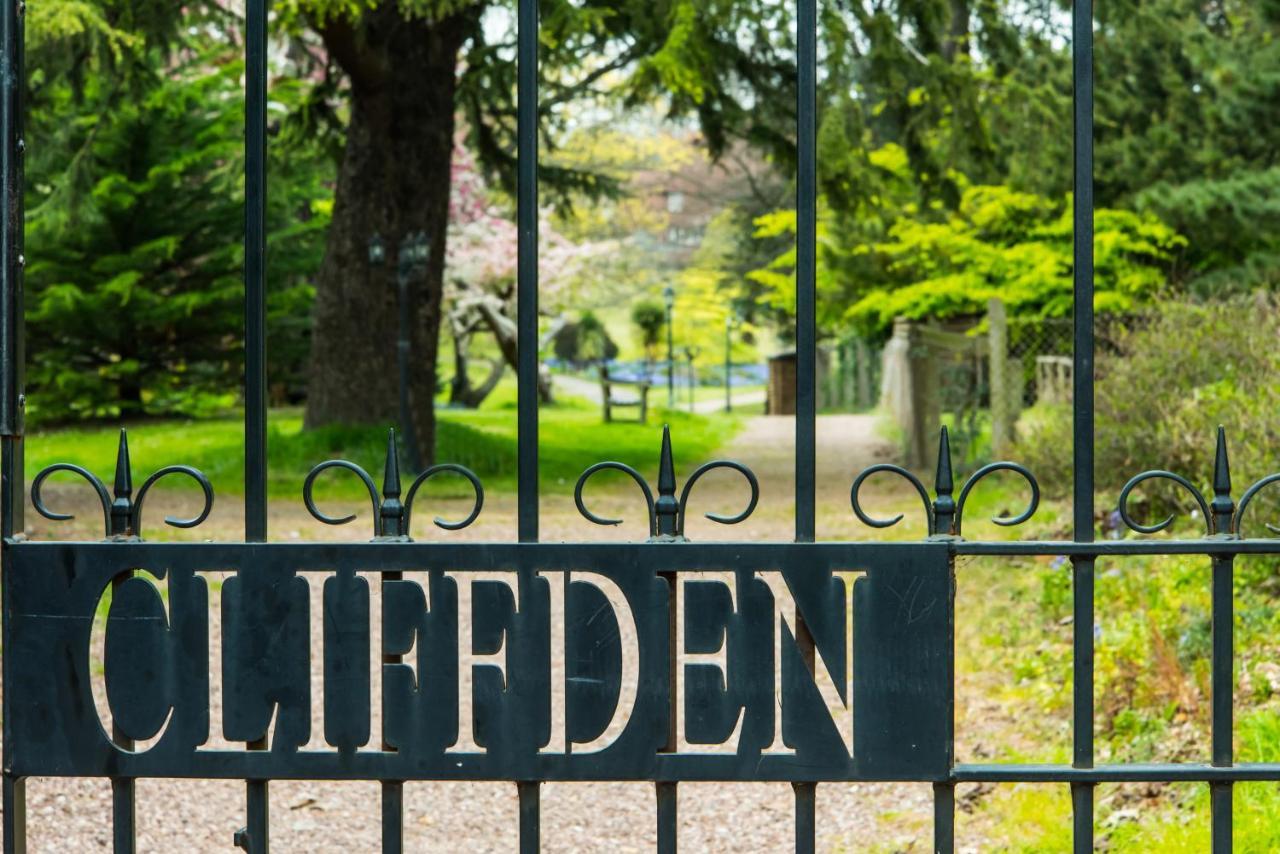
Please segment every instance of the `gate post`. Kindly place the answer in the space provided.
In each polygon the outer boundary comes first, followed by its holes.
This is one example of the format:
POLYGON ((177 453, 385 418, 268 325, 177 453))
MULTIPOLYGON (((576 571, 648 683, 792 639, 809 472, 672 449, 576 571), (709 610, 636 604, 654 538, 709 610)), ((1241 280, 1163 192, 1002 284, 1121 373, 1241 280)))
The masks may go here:
POLYGON ((1005 458, 1012 435, 1012 423, 1014 412, 1011 399, 1008 368, 1007 319, 1004 302, 998 298, 991 298, 988 303, 988 336, 992 455, 997 458, 1005 458))
POLYGON ((902 432, 907 467, 922 470, 930 464, 932 439, 938 428, 936 360, 932 356, 920 325, 905 318, 899 318, 894 325, 893 336, 886 346, 885 364, 884 401, 902 432))

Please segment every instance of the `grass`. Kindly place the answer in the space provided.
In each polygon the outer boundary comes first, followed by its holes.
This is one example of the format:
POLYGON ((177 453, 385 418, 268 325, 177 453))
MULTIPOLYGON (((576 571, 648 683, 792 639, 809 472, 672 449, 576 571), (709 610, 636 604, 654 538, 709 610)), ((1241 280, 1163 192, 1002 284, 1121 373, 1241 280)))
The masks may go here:
MULTIPOLYGON (((599 407, 572 398, 541 410, 539 448, 541 478, 547 490, 572 485, 587 466, 606 459, 618 460, 650 473, 657 465, 662 423, 670 423, 678 463, 699 461, 732 437, 741 424, 741 418, 719 414, 704 416, 658 410, 647 424, 603 424, 599 407)), ((220 494, 243 495, 243 427, 239 417, 193 421, 149 421, 129 426, 129 441, 136 482, 161 466, 178 463, 192 465, 204 472, 220 494)), ((273 410, 269 418, 268 489, 271 498, 295 498, 310 467, 327 459, 344 458, 360 464, 380 482, 388 434, 383 427, 332 427, 304 432, 299 410, 273 410)), ((438 409, 437 460, 469 466, 492 493, 516 489, 517 433, 514 388, 500 387, 480 410, 438 409)), ((54 462, 69 462, 86 467, 109 483, 115 461, 118 427, 94 426, 35 432, 27 438, 26 463, 28 477, 54 462)), ((318 482, 317 494, 334 497, 360 495, 356 479, 335 475, 318 482)), ((458 479, 459 495, 470 489, 458 479)))
MULTIPOLYGON (((1134 557, 1099 560, 1095 633, 1096 744, 1099 763, 1208 761, 1210 722, 1210 561, 1202 556, 1134 557)), ((961 703, 974 702, 978 711, 958 722, 960 739, 982 744, 994 754, 983 762, 1069 762, 1071 698, 1071 570, 1068 562, 1008 559, 964 561, 958 568, 957 667, 962 680, 961 703), (1006 711, 1013 724, 987 733, 982 722, 982 702, 993 699, 1006 711)), ((1235 589, 1236 621, 1235 759, 1240 762, 1280 761, 1280 621, 1280 565, 1266 558, 1238 559, 1235 589)), ((1096 794, 1098 846, 1111 852, 1202 851, 1209 847, 1208 787, 1202 784, 1100 786, 1096 794)), ((984 837, 1001 840, 1000 851, 1070 851, 1070 803, 1063 785, 998 786, 984 795, 970 818, 984 837)), ((1235 786, 1235 850, 1256 852, 1280 850, 1280 784, 1250 783, 1235 786)))

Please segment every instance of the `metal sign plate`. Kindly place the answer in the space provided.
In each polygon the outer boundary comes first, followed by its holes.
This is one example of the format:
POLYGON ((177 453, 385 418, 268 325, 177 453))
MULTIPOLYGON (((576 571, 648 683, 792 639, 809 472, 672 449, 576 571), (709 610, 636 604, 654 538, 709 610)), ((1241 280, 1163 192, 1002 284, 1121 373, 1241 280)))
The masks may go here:
POLYGON ((946 780, 952 763, 953 583, 947 544, 436 544, 17 544, 11 544, 4 586, 6 673, 13 775, 341 779, 640 780, 946 780), (212 746, 218 727, 230 743, 266 742, 264 751, 212 746), (95 696, 90 679, 100 654, 106 690, 95 696), (223 691, 211 697, 209 673, 219 665, 223 691), (312 732, 313 705, 321 705, 322 732, 312 732), (312 622, 311 603, 322 603, 323 619, 312 622), (370 648, 377 627, 382 650, 370 648))

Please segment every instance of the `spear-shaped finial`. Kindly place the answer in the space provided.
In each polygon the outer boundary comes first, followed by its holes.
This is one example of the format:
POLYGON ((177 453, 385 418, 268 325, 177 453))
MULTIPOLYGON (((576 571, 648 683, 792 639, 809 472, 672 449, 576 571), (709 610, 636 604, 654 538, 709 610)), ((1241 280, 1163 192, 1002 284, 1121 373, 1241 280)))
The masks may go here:
POLYGON ((402 491, 398 458, 398 450, 395 429, 391 427, 389 431, 384 470, 383 497, 379 511, 380 522, 377 534, 381 537, 404 537, 408 535, 405 508, 400 498, 402 491))
POLYGON ((933 535, 950 535, 954 533, 954 522, 956 511, 956 504, 953 497, 954 483, 948 428, 941 427, 935 482, 935 498, 933 504, 933 535))
POLYGON ((399 497, 401 493, 400 473, 398 459, 398 450, 395 429, 390 427, 389 431, 385 463, 383 490, 384 497, 399 497))
POLYGON ((1222 535, 1231 534, 1232 522, 1235 511, 1235 505, 1231 495, 1231 481, 1225 429, 1220 424, 1218 428, 1213 483, 1214 496, 1210 504, 1212 515, 1212 533, 1222 535))
POLYGON ((659 536, 676 536, 678 532, 678 517, 680 506, 676 496, 676 481, 669 425, 664 425, 657 486, 659 495, 655 504, 655 511, 657 519, 657 532, 659 536))
POLYGON ((384 477, 381 497, 372 475, 360 466, 347 460, 328 460, 312 468, 303 484, 303 499, 308 510, 317 520, 330 525, 342 525, 354 520, 356 516, 330 517, 319 510, 314 501, 313 490, 315 481, 320 474, 331 468, 345 469, 356 475, 367 490, 373 510, 375 540, 393 540, 408 541, 411 522, 411 510, 418 490, 431 478, 441 474, 452 473, 462 476, 470 483, 475 491, 475 501, 471 514, 455 523, 436 516, 435 525, 446 530, 459 530, 468 526, 477 518, 483 506, 483 488, 475 474, 465 467, 450 463, 433 465, 420 473, 413 481, 402 499, 402 487, 395 430, 390 428, 384 465, 384 477))
POLYGON ((709 472, 727 468, 738 472, 747 480, 750 490, 750 499, 745 510, 736 515, 705 514, 709 520, 722 524, 736 524, 748 518, 755 509, 759 495, 759 484, 753 473, 745 465, 727 460, 718 460, 703 464, 689 475, 679 496, 676 493, 676 478, 669 425, 664 425, 657 483, 658 496, 655 501, 652 485, 634 468, 618 461, 599 462, 587 468, 579 478, 574 491, 575 502, 580 513, 591 522, 601 525, 618 525, 623 520, 600 517, 588 510, 583 501, 583 489, 589 478, 600 471, 611 470, 626 473, 640 488, 644 497, 649 519, 650 542, 676 543, 685 542, 684 527, 690 493, 697 480, 709 472))
POLYGON ((71 472, 83 478, 90 484, 99 500, 104 514, 106 536, 110 540, 136 540, 140 538, 142 509, 147 493, 156 482, 168 475, 181 474, 191 478, 202 488, 205 501, 203 508, 197 516, 187 519, 166 517, 165 522, 173 527, 192 528, 202 523, 210 513, 214 499, 212 486, 200 470, 184 465, 172 465, 161 468, 145 479, 135 494, 126 430, 121 429, 119 439, 112 494, 109 494, 106 484, 92 472, 80 466, 68 463, 56 463, 41 470, 33 480, 31 488, 32 503, 36 511, 46 518, 54 520, 68 520, 74 516, 50 510, 44 503, 41 492, 43 485, 49 476, 59 472, 71 472))
POLYGON ((127 439, 127 431, 122 428, 120 432, 114 478, 113 493, 114 493, 110 511, 110 537, 126 537, 135 532, 130 530, 131 524, 133 487, 130 456, 127 439))

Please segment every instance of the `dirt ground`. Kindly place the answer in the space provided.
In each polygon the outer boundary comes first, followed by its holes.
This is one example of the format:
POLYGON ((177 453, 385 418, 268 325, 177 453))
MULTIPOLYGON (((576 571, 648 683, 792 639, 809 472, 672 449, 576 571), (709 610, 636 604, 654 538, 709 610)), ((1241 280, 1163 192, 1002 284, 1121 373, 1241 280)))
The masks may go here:
MULTIPOLYGON (((763 488, 758 510, 749 521, 730 530, 701 518, 701 512, 735 513, 746 502, 746 485, 731 471, 709 476, 693 493, 688 535, 694 539, 788 540, 794 536, 794 420, 754 418, 720 455, 743 462, 755 471, 763 488)), ((542 792, 542 841, 546 851, 649 851, 656 845, 654 795, 650 783, 544 784, 542 792)), ((515 784, 422 783, 405 786, 405 842, 408 851, 511 851, 517 844, 517 805, 515 784)), ((794 835, 792 791, 786 784, 680 785, 680 846, 687 851, 789 851, 794 835)), ((376 851, 380 842, 380 803, 377 783, 272 782, 271 787, 272 843, 277 851, 376 851)), ((818 833, 820 850, 927 850, 931 843, 931 796, 928 784, 823 785, 818 790, 818 833)), ((244 824, 244 786, 242 782, 142 780, 137 785, 139 851, 230 850, 233 832, 244 824)), ((866 539, 872 534, 851 515, 848 490, 856 471, 887 458, 891 449, 877 434, 870 416, 823 416, 818 423, 818 533, 820 539, 866 539)), ((110 847, 111 788, 106 780, 29 780, 28 822, 31 850, 54 852, 103 849, 110 847)), ((645 512, 638 490, 627 481, 602 479, 589 490, 588 504, 596 513, 626 518, 621 528, 599 528, 581 519, 572 501, 572 484, 543 483, 542 534, 543 540, 643 540, 645 512)), ((429 526, 430 515, 466 515, 461 501, 419 506, 413 533, 422 542, 437 539, 511 541, 515 533, 515 496, 495 495, 474 527, 451 535, 429 526)), ((308 517, 300 501, 272 503, 271 540, 359 540, 371 535, 368 505, 352 508, 362 516, 346 528, 324 527, 308 517)), ((176 532, 159 524, 161 514, 183 511, 187 497, 161 496, 159 488, 149 503, 148 539, 239 539, 241 503, 221 499, 210 521, 193 532, 176 532)), ((101 516, 78 484, 48 488, 49 505, 77 509, 82 515, 72 523, 53 523, 28 512, 28 535, 44 540, 100 537, 101 516)), ((908 513, 901 535, 922 533, 917 499, 891 484, 863 496, 873 514, 908 513)), ((319 585, 313 585, 313 633, 319 632, 319 585)), ((681 459, 677 438, 676 461, 681 475, 704 461, 681 459)), ((211 690, 220 693, 219 670, 213 670, 211 690)), ((655 428, 654 469, 660 436, 655 428)))

